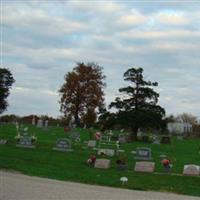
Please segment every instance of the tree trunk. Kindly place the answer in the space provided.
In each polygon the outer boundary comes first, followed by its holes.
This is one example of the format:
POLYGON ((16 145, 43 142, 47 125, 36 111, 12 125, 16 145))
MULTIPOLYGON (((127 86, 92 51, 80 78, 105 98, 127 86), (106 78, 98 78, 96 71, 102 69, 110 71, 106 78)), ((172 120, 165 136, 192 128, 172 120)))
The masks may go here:
POLYGON ((139 128, 136 124, 136 126, 132 127, 132 131, 130 139, 132 140, 130 141, 136 141, 137 139, 137 133, 139 128))
POLYGON ((78 112, 76 112, 74 117, 75 119, 75 123, 78 128, 80 126, 80 122, 78 114, 78 112))

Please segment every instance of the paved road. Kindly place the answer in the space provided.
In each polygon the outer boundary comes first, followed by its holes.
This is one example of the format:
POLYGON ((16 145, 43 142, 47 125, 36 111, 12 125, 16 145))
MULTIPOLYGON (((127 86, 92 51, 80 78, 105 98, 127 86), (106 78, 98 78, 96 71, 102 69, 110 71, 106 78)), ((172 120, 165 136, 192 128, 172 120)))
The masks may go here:
POLYGON ((164 193, 156 192, 152 192, 136 191, 132 190, 111 188, 110 187, 92 186, 83 184, 68 182, 46 179, 44 178, 32 177, 20 174, 12 173, 8 172, 0 171, 0 200, 130 200, 191 200, 200 200, 200 198, 187 196, 164 193))

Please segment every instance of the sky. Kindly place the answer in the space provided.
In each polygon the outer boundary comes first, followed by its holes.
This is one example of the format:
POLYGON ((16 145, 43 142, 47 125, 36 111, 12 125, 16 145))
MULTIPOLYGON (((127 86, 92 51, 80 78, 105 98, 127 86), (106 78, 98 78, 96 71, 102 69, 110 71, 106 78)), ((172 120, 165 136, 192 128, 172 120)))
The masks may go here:
POLYGON ((128 69, 134 67, 143 67, 145 80, 156 81, 160 84, 155 90, 160 93, 159 104, 166 109, 166 115, 172 114, 176 115, 185 112, 200 117, 200 2, 179 0, 175 1, 146 1, 110 0, 104 1, 76 0, 27 0, 0 0, 1 8, 1 67, 9 68, 16 81, 13 86, 8 100, 9 106, 5 114, 27 115, 31 114, 52 116, 56 117, 62 115, 59 111, 59 89, 64 82, 64 75, 69 72, 75 67, 77 62, 94 62, 103 67, 103 72, 106 76, 105 101, 107 107, 119 94, 118 89, 129 84, 123 81, 123 73, 128 69))

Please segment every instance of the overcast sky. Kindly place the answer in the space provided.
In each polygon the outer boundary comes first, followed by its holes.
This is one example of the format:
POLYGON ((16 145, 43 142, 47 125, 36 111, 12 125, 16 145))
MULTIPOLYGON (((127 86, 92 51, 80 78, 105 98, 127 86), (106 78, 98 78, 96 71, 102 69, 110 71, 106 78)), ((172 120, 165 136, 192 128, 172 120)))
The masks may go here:
POLYGON ((4 114, 16 114, 20 115, 37 114, 47 114, 55 117, 61 115, 59 111, 59 97, 58 90, 64 82, 64 74, 72 70, 77 62, 96 62, 103 67, 104 74, 107 76, 106 80, 107 86, 105 90, 107 106, 119 94, 117 89, 128 84, 123 79, 123 72, 132 67, 143 67, 146 80, 157 81, 159 85, 157 90, 160 94, 159 104, 166 109, 167 114, 190 113, 200 117, 200 1, 184 1, 180 0, 174 1, 118 1, 69 1, 59 0, 37 1, 1 0, 1 33, 2 38, 1 59, 2 66, 10 69, 16 81, 8 99, 10 105, 4 114))

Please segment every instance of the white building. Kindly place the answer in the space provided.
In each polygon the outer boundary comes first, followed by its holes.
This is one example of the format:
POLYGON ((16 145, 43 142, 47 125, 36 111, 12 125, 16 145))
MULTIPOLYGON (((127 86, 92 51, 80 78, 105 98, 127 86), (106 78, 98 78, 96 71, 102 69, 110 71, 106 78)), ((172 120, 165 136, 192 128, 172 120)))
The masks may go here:
POLYGON ((169 123, 167 124, 167 128, 170 133, 182 134, 187 133, 191 133, 192 131, 192 124, 188 123, 175 122, 173 123, 169 123))

